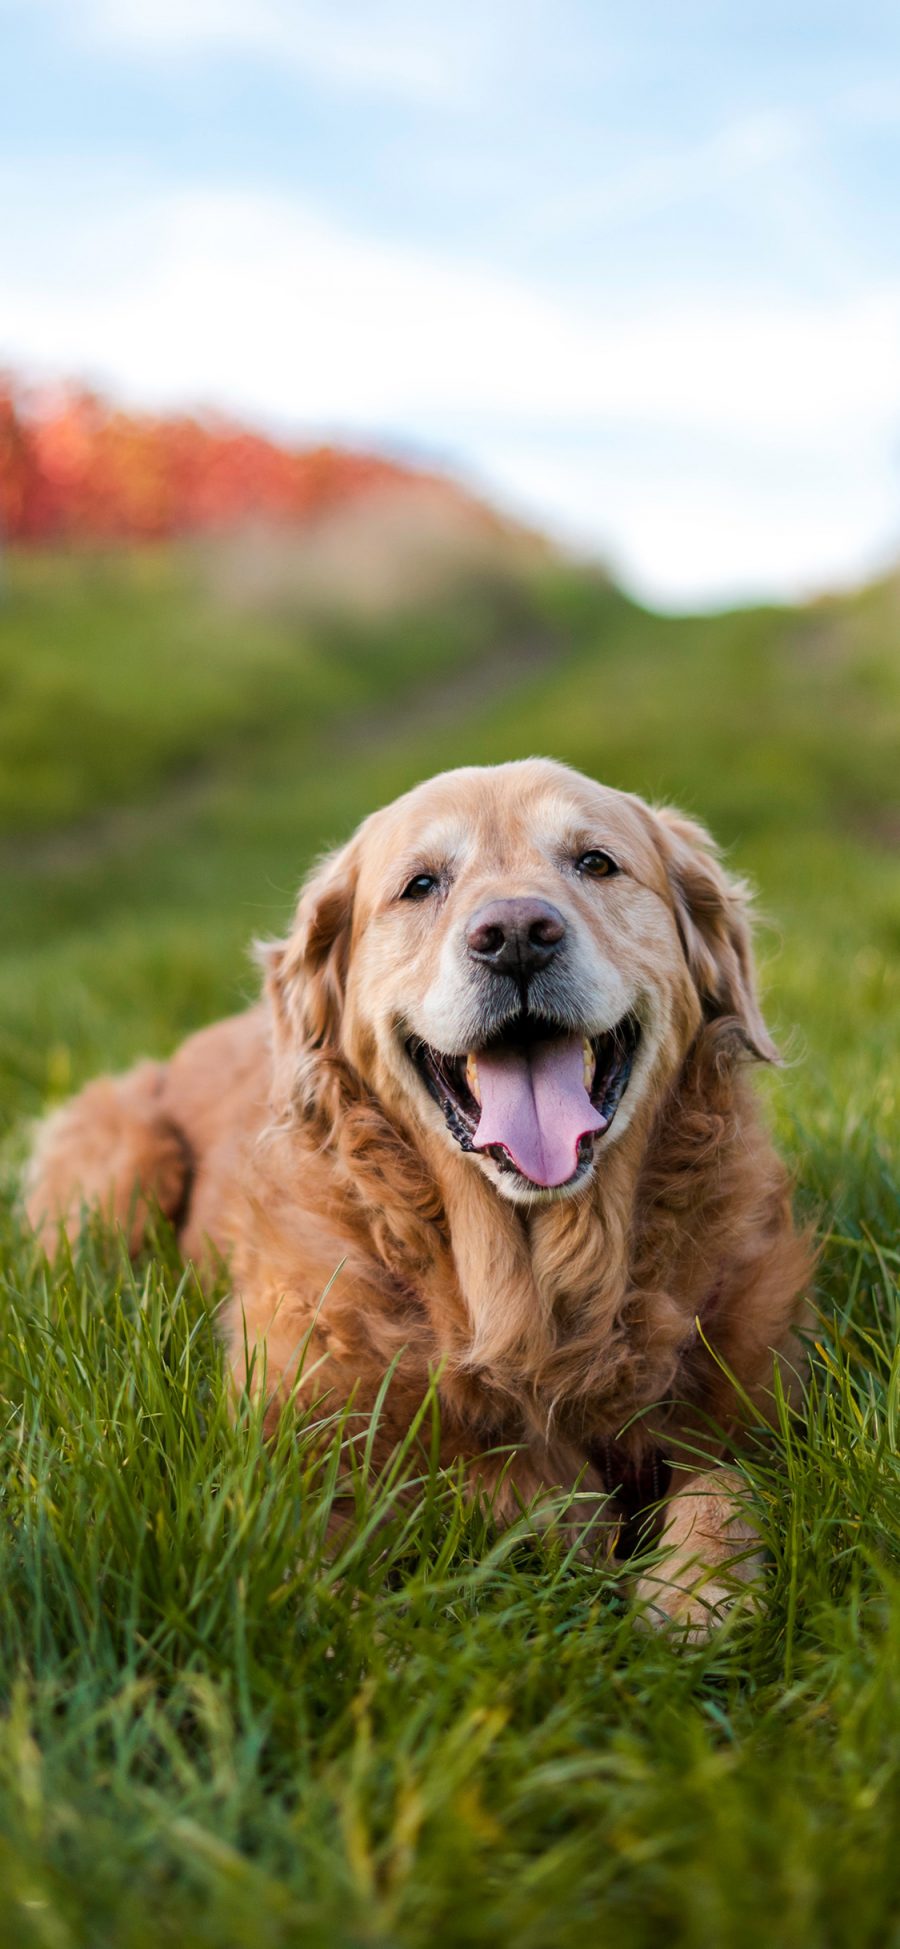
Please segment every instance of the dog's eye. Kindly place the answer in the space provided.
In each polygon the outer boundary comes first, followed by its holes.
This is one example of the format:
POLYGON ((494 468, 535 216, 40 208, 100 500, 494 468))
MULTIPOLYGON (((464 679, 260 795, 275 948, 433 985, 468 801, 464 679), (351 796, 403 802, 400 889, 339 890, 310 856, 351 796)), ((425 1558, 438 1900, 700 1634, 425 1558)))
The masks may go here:
POLYGON ((600 850, 592 849, 580 856, 576 862, 576 869, 581 875, 593 879, 608 878, 620 872, 618 865, 608 854, 600 850))
POLYGON ((428 897, 437 887, 439 883, 437 876, 429 873, 420 873, 412 878, 404 888, 401 898, 407 900, 419 901, 428 897))

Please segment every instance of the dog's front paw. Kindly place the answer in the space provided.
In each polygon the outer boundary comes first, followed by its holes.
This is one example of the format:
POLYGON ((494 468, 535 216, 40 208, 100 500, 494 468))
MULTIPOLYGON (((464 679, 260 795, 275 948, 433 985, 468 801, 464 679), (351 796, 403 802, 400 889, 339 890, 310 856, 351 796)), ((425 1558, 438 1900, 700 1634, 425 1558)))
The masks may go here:
POLYGON ((698 1575, 696 1584, 679 1587, 663 1580, 664 1565, 656 1572, 643 1576, 636 1587, 635 1600, 639 1608, 638 1623, 645 1628, 678 1631, 690 1643, 704 1643, 736 1610, 746 1615, 762 1608, 764 1566, 760 1555, 740 1565, 741 1577, 729 1576, 727 1581, 720 1576, 698 1575))
POLYGON ((670 1498, 658 1561, 640 1577, 634 1592, 641 1624, 656 1629, 676 1629, 691 1643, 706 1641, 737 1609, 744 1613, 759 1609, 763 1599, 764 1565, 759 1536, 742 1501, 743 1482, 733 1471, 722 1468, 697 1477, 670 1498))

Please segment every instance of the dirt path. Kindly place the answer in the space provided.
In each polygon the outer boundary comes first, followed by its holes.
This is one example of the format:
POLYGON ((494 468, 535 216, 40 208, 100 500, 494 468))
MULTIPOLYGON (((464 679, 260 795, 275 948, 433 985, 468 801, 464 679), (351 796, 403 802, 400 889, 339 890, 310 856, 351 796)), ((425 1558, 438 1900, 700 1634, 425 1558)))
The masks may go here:
MULTIPOLYGON (((413 739, 438 721, 451 726, 506 695, 519 683, 549 669, 566 654, 563 640, 549 633, 532 632, 518 639, 504 639, 488 647, 481 658, 409 686, 405 692, 384 702, 362 705, 324 720, 315 739, 319 753, 333 753, 337 762, 377 746, 384 748, 413 739)), ((168 838, 214 798, 221 779, 221 759, 214 757, 166 781, 155 800, 133 805, 118 805, 64 827, 0 840, 0 871, 23 876, 60 876, 86 865, 126 856, 146 842, 168 838)))
POLYGON ((505 640, 491 647, 480 661, 469 663, 434 680, 415 685, 405 696, 348 714, 346 718, 330 721, 324 741, 338 752, 360 749, 372 741, 386 747, 430 729, 437 720, 447 725, 463 721, 477 709, 503 698, 522 680, 550 669, 566 654, 562 639, 536 632, 513 641, 505 640))

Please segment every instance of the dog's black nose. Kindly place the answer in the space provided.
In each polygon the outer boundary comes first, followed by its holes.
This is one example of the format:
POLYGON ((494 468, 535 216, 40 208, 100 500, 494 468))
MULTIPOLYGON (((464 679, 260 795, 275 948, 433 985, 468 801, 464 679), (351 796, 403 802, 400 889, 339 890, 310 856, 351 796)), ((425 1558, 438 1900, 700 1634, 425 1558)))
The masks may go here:
POLYGON ((559 948, 565 936, 565 921, 556 906, 537 898, 524 897, 491 901, 481 907, 471 916, 466 929, 467 946, 470 957, 499 972, 526 977, 546 967, 559 948))

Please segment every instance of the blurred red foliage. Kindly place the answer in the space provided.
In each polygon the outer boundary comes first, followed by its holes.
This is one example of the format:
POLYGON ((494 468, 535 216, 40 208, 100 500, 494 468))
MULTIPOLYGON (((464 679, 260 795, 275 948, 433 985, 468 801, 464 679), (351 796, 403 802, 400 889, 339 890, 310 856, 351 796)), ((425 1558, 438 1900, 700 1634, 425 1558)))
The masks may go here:
POLYGON ((8 373, 0 373, 0 539, 37 544, 54 541, 105 542, 158 539, 230 527, 253 517, 282 522, 303 521, 375 489, 426 478, 383 458, 326 447, 292 449, 221 418, 165 417, 125 413, 84 388, 30 389, 8 373))

